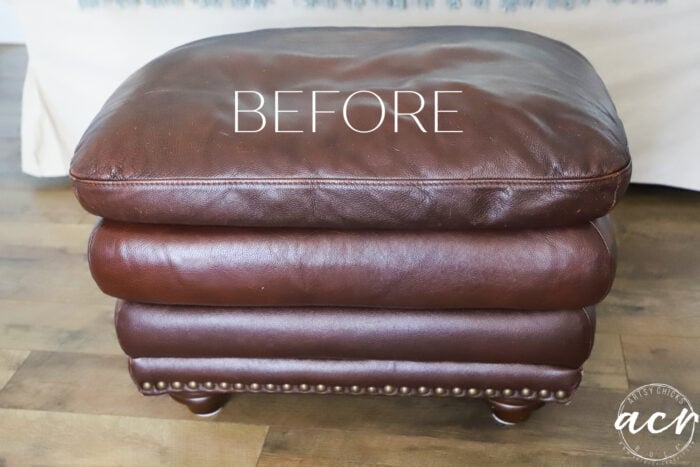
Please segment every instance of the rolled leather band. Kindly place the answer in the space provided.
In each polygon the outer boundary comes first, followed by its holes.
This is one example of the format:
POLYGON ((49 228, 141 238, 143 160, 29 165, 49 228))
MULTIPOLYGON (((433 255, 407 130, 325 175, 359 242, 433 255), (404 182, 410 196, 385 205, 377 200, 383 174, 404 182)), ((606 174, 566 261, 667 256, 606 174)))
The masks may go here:
POLYGON ((549 310, 576 309, 595 304, 604 298, 612 284, 615 268, 615 250, 609 218, 605 217, 589 223, 563 228, 503 231, 390 231, 279 229, 135 224, 104 220, 93 231, 89 248, 89 262, 94 279, 105 293, 120 298, 143 303, 218 306, 307 306, 442 309, 480 308, 549 310))
POLYGON ((512 392, 512 397, 554 400, 560 390, 559 399, 567 399, 580 383, 582 370, 561 368, 541 365, 394 361, 390 360, 332 360, 201 358, 197 359, 177 358, 135 358, 128 361, 132 378, 144 394, 153 395, 169 392, 189 392, 204 393, 230 392, 349 393, 374 394, 399 395, 404 387, 412 394, 420 393, 421 387, 429 390, 423 395, 467 396, 472 388, 478 390, 477 397, 488 396, 487 391, 498 397, 512 392))
POLYGON ((116 308, 115 320, 118 337, 123 350, 132 357, 174 357, 191 358, 220 357, 286 359, 328 359, 436 361, 499 363, 520 363, 579 368, 590 354, 595 328, 594 308, 559 311, 437 310, 418 311, 400 310, 309 308, 225 308, 149 305, 119 301, 116 308))

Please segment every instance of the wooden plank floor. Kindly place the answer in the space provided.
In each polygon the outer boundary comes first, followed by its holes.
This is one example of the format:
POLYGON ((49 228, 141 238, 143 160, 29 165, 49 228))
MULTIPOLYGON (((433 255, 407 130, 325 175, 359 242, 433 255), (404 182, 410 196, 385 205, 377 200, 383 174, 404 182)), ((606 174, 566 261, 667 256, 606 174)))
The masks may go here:
MULTIPOLYGON (((548 406, 537 412, 527 424, 510 428, 494 424, 484 404, 450 399, 360 398, 347 396, 247 395, 235 397, 215 419, 198 419, 170 399, 140 397, 127 374, 126 361, 118 346, 112 325, 112 299, 101 294, 90 278, 84 250, 94 219, 78 206, 65 179, 39 180, 20 174, 19 149, 20 94, 27 53, 21 47, 0 46, 0 466, 73 464, 126 465, 346 466, 359 465, 416 466, 507 464, 559 465, 640 465, 622 452, 613 424, 618 405, 629 389, 649 382, 671 383, 700 405, 700 194, 657 187, 633 187, 615 212, 620 249, 619 274, 611 294, 599 308, 597 342, 591 359, 586 363, 583 387, 569 406, 548 406)), ((700 447, 695 446, 678 465, 700 464, 700 447)))

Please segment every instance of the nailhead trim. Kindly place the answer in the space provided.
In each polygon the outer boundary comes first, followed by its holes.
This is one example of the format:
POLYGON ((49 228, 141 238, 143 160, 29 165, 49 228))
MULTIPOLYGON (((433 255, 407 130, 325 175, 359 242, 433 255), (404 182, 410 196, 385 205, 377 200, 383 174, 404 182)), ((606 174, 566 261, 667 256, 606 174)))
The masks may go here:
POLYGON ((251 392, 284 393, 295 392, 325 394, 331 393, 360 395, 367 394, 392 396, 397 395, 409 396, 413 395, 424 396, 482 398, 482 397, 512 399, 532 399, 565 402, 569 399, 570 395, 569 391, 544 389, 535 390, 528 388, 515 389, 509 388, 497 389, 493 388, 433 387, 422 386, 416 387, 385 385, 369 386, 365 387, 357 385, 343 386, 339 385, 309 384, 239 383, 220 382, 216 383, 209 381, 200 382, 196 381, 188 381, 186 385, 178 381, 169 382, 163 381, 141 383, 142 392, 150 394, 158 394, 166 392, 183 392, 190 391, 213 392, 251 392))

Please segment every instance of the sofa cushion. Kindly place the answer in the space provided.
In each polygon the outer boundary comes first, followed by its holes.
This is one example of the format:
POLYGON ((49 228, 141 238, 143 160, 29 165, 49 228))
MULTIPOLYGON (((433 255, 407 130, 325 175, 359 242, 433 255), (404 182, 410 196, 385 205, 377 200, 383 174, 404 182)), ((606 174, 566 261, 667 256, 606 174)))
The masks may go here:
POLYGON ((176 48, 138 70, 113 94, 91 124, 77 148, 71 168, 76 194, 86 210, 107 218, 129 222, 278 227, 439 229, 561 226, 584 222, 607 214, 628 184, 631 163, 623 128, 604 85, 590 64, 569 46, 534 34, 508 29, 465 27, 429 27, 425 28, 312 28, 262 31, 211 38, 176 48))

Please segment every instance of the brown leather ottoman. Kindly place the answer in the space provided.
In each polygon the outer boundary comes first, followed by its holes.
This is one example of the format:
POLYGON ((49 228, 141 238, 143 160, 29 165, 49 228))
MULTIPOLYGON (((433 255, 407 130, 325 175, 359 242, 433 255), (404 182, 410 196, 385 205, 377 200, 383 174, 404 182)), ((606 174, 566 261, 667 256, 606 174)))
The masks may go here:
POLYGON ((500 420, 516 423, 547 401, 568 401, 581 380, 581 367, 591 352, 595 327, 594 306, 609 292, 615 272, 615 246, 608 214, 630 182, 630 160, 624 131, 602 82, 585 59, 564 44, 525 32, 491 28, 445 27, 388 29, 320 28, 263 31, 213 38, 182 46, 151 62, 128 79, 106 103, 80 142, 71 169, 76 196, 87 210, 104 218, 95 228, 89 244, 89 264, 102 291, 118 298, 115 321, 120 344, 130 358, 130 371, 142 394, 169 394, 203 415, 218 410, 234 392, 401 395, 484 398, 500 420))

